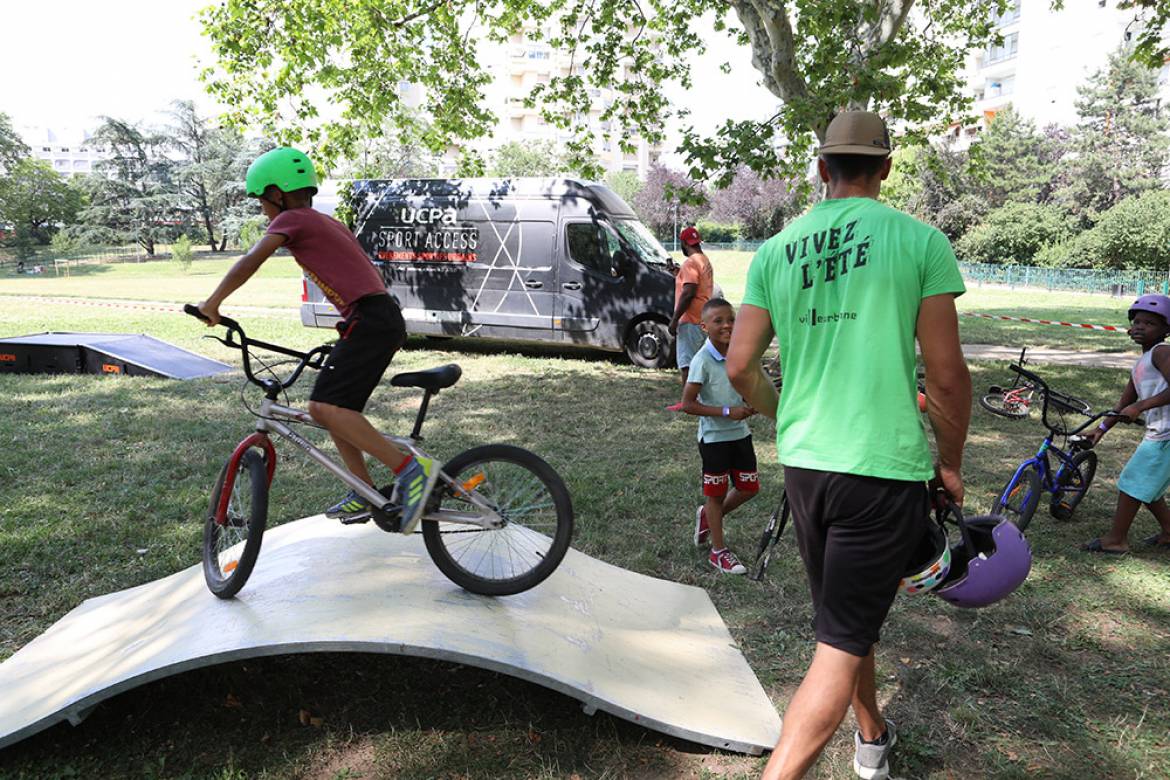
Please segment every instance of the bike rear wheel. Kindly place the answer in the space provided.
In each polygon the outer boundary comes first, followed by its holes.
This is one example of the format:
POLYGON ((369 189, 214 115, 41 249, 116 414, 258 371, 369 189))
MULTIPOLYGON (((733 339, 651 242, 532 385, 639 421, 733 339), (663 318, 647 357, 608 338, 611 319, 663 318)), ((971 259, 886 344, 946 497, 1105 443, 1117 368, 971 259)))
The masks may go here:
POLYGON ((1063 464, 1059 470, 1056 479, 1056 487, 1050 505, 1050 513, 1056 520, 1069 520, 1089 489, 1095 476, 1098 460, 1097 454, 1090 450, 1074 453, 1070 463, 1063 464))
POLYGON ((980 405, 986 410, 996 415, 1013 419, 1021 419, 1027 417, 1029 412, 1029 403, 1007 399, 1004 393, 992 393, 980 397, 980 405))
POLYGON ((1030 523, 1039 503, 1042 488, 1040 475, 1035 465, 1029 465, 1019 475, 1012 478, 1005 487, 997 503, 994 513, 1004 516, 1015 524, 1020 531, 1024 531, 1030 523))
POLYGON ((423 518, 424 545, 439 570, 456 584, 473 593, 492 596, 513 595, 538 585, 556 569, 568 550, 573 530, 573 510, 568 490, 555 470, 534 453, 509 445, 486 445, 461 452, 442 467, 457 488, 440 481, 435 490, 437 508, 475 514, 479 508, 461 492, 467 491, 492 507, 506 522, 496 530, 423 518))
POLYGON ((212 492, 210 505, 204 527, 203 542, 203 568, 206 584, 212 593, 222 599, 232 598, 244 585, 252 572, 259 553, 266 524, 268 493, 267 471, 262 455, 253 448, 244 453, 230 479, 228 472, 230 460, 223 468, 212 492), (227 490, 227 510, 224 526, 216 522, 217 507, 227 490))

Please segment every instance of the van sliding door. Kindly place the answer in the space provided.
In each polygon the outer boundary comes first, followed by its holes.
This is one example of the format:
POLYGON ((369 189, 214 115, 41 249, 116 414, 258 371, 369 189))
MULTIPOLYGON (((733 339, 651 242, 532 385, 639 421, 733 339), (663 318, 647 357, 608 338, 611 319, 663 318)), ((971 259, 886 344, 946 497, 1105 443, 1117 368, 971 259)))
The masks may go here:
POLYGON ((614 259, 621 246, 617 236, 596 220, 565 221, 562 226, 561 261, 558 267, 558 282, 556 312, 556 323, 562 341, 617 350, 622 346, 622 328, 627 318, 623 307, 625 280, 614 276, 614 259))

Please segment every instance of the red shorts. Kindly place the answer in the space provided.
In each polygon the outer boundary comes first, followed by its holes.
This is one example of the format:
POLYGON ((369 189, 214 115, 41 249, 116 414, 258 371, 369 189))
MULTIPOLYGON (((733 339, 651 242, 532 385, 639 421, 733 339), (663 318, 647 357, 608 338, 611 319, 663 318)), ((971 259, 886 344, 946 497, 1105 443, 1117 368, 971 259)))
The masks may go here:
POLYGON ((699 442, 699 448, 702 461, 703 491, 704 496, 722 496, 726 494, 730 485, 743 492, 753 493, 759 491, 759 479, 755 454, 751 435, 735 441, 707 443, 699 442))

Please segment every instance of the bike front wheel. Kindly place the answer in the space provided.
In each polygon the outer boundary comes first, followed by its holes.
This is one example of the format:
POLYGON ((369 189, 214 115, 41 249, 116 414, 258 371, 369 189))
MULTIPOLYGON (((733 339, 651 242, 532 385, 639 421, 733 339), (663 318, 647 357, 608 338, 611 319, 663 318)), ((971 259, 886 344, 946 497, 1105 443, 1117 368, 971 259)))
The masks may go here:
POLYGON ((223 468, 213 490, 203 535, 203 568, 206 584, 214 595, 223 599, 232 598, 244 585, 252 572, 259 553, 266 524, 268 497, 267 472, 263 458, 257 450, 250 449, 243 454, 230 480, 228 472, 230 460, 223 468), (217 508, 224 497, 227 501, 225 522, 222 526, 216 522, 217 508))
POLYGON ((493 529, 423 518, 423 536, 429 555, 443 574, 465 590, 482 595, 496 596, 513 595, 538 585, 556 569, 568 550, 573 530, 573 510, 568 490, 555 470, 535 453, 509 445, 486 445, 461 452, 442 467, 452 484, 441 482, 436 486, 437 508, 467 514, 481 511, 467 494, 492 508, 505 521, 502 527, 493 529))
POLYGON ((994 513, 1004 516, 1015 524, 1020 531, 1024 531, 1030 523, 1039 503, 1042 488, 1040 474, 1034 465, 1029 465, 1018 476, 1014 476, 1005 487, 998 501, 994 513))
POLYGON ((1013 419, 1021 419, 1027 417, 1029 412, 1029 403, 1008 398, 1002 393, 991 393, 980 397, 980 405, 986 410, 996 415, 1013 419))

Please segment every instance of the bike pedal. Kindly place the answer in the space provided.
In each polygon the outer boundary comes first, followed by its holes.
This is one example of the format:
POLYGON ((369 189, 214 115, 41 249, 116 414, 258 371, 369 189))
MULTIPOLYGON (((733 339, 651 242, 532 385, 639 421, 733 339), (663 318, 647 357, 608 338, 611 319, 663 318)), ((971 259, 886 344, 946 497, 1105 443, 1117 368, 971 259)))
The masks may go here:
POLYGON ((353 516, 340 518, 340 522, 344 525, 359 524, 369 522, 372 518, 372 513, 367 512, 353 516))

